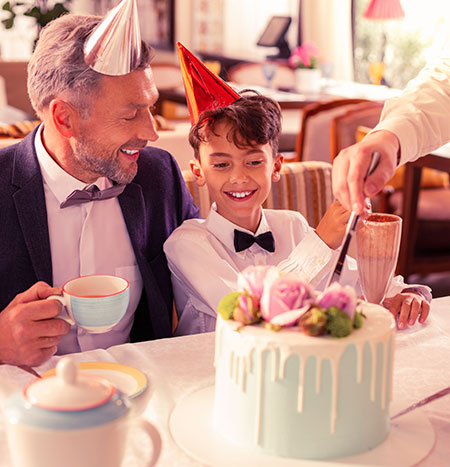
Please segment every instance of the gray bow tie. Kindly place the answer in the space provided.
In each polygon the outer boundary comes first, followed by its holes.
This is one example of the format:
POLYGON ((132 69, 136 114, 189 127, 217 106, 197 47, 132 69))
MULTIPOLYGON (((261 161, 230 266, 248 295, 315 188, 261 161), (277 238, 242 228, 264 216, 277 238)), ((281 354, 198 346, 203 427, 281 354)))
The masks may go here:
POLYGON ((75 190, 60 204, 60 208, 64 208, 70 206, 87 202, 92 201, 109 199, 118 196, 124 191, 126 184, 116 184, 109 188, 101 190, 95 185, 89 187, 82 190, 75 190))

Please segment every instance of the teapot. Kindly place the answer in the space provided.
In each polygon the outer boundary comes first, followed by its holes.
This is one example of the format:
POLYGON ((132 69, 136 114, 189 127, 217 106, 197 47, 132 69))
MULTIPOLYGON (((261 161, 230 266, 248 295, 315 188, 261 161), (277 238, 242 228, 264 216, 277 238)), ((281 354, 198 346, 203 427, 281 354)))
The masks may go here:
POLYGON ((161 438, 155 427, 145 419, 130 416, 131 405, 127 397, 109 381, 99 376, 81 374, 72 357, 64 357, 57 364, 56 375, 32 381, 20 391, 15 391, 9 395, 3 406, 3 415, 6 425, 6 431, 11 457, 14 467, 97 467, 101 466, 120 467, 124 458, 128 432, 131 425, 137 425, 145 432, 153 446, 151 457, 145 465, 151 466, 155 464, 161 452, 161 438))

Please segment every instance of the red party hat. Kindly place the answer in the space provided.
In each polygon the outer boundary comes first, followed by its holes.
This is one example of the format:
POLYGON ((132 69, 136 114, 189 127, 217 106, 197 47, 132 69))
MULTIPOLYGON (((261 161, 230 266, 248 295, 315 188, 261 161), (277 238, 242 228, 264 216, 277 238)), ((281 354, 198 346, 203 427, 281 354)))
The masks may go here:
POLYGON ((186 95, 187 102, 191 118, 191 123, 195 124, 198 120, 200 114, 205 111, 225 107, 242 97, 220 78, 212 72, 193 54, 184 46, 179 41, 177 44, 181 68, 186 95))

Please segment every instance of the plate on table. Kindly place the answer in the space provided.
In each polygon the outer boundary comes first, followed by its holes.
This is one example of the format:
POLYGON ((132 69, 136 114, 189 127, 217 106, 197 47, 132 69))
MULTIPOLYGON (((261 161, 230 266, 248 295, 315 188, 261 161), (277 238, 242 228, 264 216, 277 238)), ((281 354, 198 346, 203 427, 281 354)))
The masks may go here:
MULTIPOLYGON (((80 362, 78 365, 79 371, 84 374, 89 374, 103 377, 111 382, 121 391, 130 398, 134 398, 143 392, 148 387, 148 378, 142 371, 130 366, 113 362, 80 362)), ((41 375, 43 377, 51 376, 55 375, 55 369, 51 369, 41 375)))

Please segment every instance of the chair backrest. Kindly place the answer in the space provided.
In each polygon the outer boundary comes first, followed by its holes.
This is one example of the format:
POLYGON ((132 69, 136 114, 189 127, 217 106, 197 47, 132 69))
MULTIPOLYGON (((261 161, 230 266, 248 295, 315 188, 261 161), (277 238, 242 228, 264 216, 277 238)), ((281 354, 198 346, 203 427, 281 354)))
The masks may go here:
MULTIPOLYGON (((239 84, 261 86, 267 86, 267 82, 263 74, 262 63, 250 62, 243 63, 240 63, 230 68, 227 73, 227 80, 239 84)), ((286 64, 278 64, 275 74, 272 80, 272 86, 275 88, 279 88, 290 89, 295 87, 295 74, 293 69, 286 64)))
MULTIPOLYGON (((316 227, 326 210, 333 200, 331 181, 331 163, 310 161, 306 162, 285 163, 282 168, 280 181, 272 183, 272 189, 263 206, 269 209, 286 209, 298 211, 304 216, 312 227, 316 227)), ((201 216, 207 217, 211 203, 207 187, 198 187, 192 174, 188 169, 182 172, 185 181, 194 199, 195 204, 199 207, 201 216)))
POLYGON ((7 101, 7 105, 14 107, 23 111, 29 116, 34 118, 36 115, 28 96, 27 89, 27 70, 28 62, 24 61, 0 61, 0 76, 3 77, 6 90, 7 101))
POLYGON ((369 101, 353 105, 345 109, 344 113, 336 116, 331 120, 330 127, 330 155, 332 160, 336 157, 341 150, 357 142, 357 136, 358 128, 362 126, 372 128, 378 123, 384 103, 379 102, 373 102, 369 101))
POLYGON ((348 110, 349 107, 364 102, 370 102, 364 99, 336 99, 331 101, 314 103, 306 106, 302 110, 302 114, 300 128, 297 138, 296 147, 296 155, 295 160, 301 161, 318 160, 330 162, 330 126, 332 119, 348 110))

